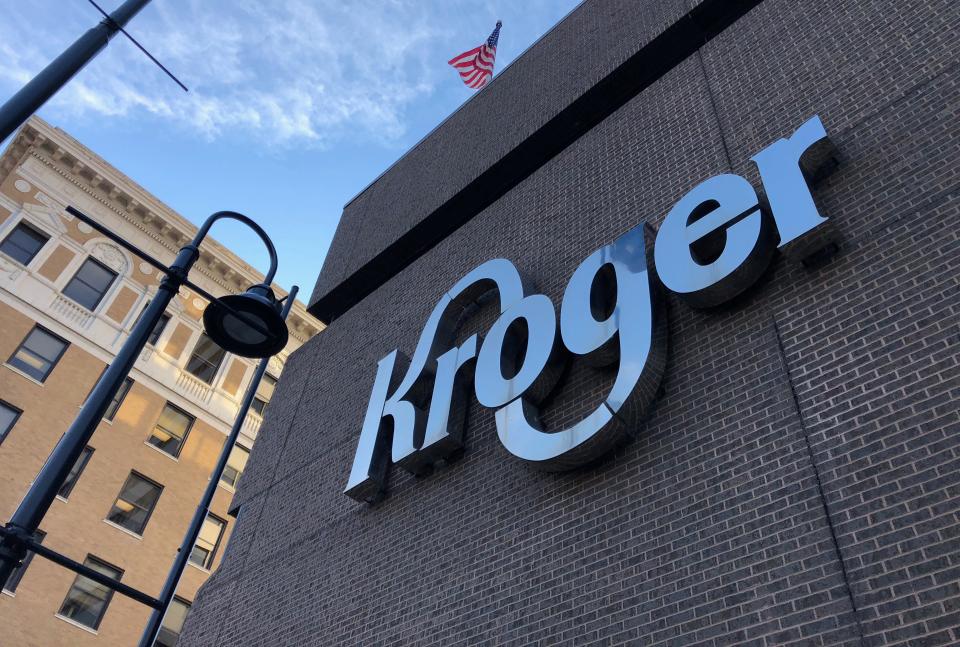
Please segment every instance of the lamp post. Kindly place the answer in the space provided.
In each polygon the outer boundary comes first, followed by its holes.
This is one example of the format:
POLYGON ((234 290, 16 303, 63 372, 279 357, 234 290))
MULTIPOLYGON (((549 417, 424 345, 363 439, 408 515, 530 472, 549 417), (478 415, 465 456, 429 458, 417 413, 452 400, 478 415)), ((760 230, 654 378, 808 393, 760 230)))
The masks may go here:
MULTIPOLYGON (((277 268, 276 250, 264 230, 247 216, 225 210, 211 215, 200 228, 191 243, 180 249, 173 264, 168 267, 74 208, 68 206, 67 211, 166 274, 156 294, 119 352, 99 380, 74 421, 57 444, 15 512, 0 534, 0 589, 30 549, 102 583, 101 575, 58 555, 51 556, 51 551, 38 549, 33 537, 63 482, 96 429, 111 401, 136 361, 157 321, 181 286, 186 285, 209 300, 204 316, 207 333, 214 341, 230 352, 245 357, 268 358, 286 346, 288 333, 279 303, 269 288, 277 268), (262 284, 253 286, 244 293, 218 299, 189 281, 188 272, 199 256, 199 246, 215 221, 226 218, 237 220, 247 225, 262 239, 270 254, 270 267, 262 284)), ((142 594, 153 608, 159 609, 162 603, 142 594)), ((121 587, 111 587, 135 598, 121 587)))
POLYGON ((0 141, 4 141, 10 135, 104 48, 113 37, 141 10, 148 4, 150 0, 127 0, 107 17, 80 37, 5 103, 0 108, 0 141))
MULTIPOLYGON (((153 610, 147 625, 142 635, 139 647, 151 647, 155 642, 160 631, 165 614, 175 594, 178 585, 207 515, 221 476, 232 449, 238 438, 243 424, 257 391, 258 386, 268 366, 269 357, 264 357, 259 363, 243 398, 238 412, 202 498, 195 512, 188 530, 182 541, 173 565, 170 570, 159 597, 162 606, 153 610)), ((284 320, 292 306, 298 290, 298 286, 293 286, 286 298, 281 316, 284 320)), ((225 296, 221 301, 235 301, 236 299, 225 296)), ((206 319, 209 308, 204 315, 205 326, 210 329, 206 319)))

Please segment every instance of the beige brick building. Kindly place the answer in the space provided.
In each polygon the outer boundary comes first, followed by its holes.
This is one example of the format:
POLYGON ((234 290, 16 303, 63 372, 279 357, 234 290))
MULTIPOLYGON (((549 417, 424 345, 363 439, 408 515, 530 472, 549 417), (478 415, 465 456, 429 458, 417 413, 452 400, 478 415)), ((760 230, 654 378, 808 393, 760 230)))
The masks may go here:
MULTIPOLYGON (((67 134, 34 117, 20 131, 0 157, 0 362, 0 520, 5 523, 102 371, 124 342, 137 318, 158 288, 159 273, 66 213, 71 204, 161 260, 171 262, 177 249, 190 239, 197 228, 67 134)), ((204 337, 201 316, 206 302, 183 288, 134 367, 127 389, 116 399, 42 525, 43 544, 152 595, 157 595, 235 416, 256 362, 224 354, 204 337)), ((1 643, 36 646, 124 646, 136 644, 150 612, 147 608, 119 594, 109 595, 103 588, 41 558, 33 557, 0 594, 1 643)), ((271 364, 212 505, 212 511, 183 578, 160 645, 175 645, 178 626, 199 588, 218 565, 229 540, 233 520, 228 513, 231 496, 286 356, 322 328, 297 302, 290 315, 290 344, 271 364)), ((261 280, 262 275, 210 238, 190 277, 212 294, 236 293, 261 280)))

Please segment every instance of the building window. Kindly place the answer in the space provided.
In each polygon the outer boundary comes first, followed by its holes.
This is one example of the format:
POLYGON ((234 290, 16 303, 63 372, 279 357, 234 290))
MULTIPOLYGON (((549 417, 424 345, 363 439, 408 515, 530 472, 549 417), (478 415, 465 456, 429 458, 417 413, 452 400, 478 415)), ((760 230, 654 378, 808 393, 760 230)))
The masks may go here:
POLYGON ((103 418, 108 421, 112 421, 128 393, 133 383, 133 379, 129 378, 125 378, 120 388, 113 397, 105 412, 103 418))
POLYGON ((153 647, 176 647, 185 622, 186 617, 190 609, 190 603, 176 596, 172 601, 163 620, 161 628, 153 647))
POLYGON ((214 558, 225 528, 226 522, 209 513, 204 521, 196 543, 189 557, 189 562, 206 569, 211 568, 214 558))
POLYGON ((21 410, 5 402, 0 401, 0 442, 1 444, 17 421, 22 412, 21 410))
POLYGON ((239 444, 235 444, 231 452, 221 477, 221 481, 233 487, 236 487, 245 468, 249 455, 249 450, 239 444))
POLYGON ((65 499, 68 499, 72 490, 90 459, 94 450, 92 447, 86 446, 71 469, 66 479, 61 486, 58 492, 59 496, 65 499))
MULTIPOLYGON (((98 628, 113 594, 111 589, 84 576, 77 575, 58 613, 61 616, 95 630, 98 628)), ((85 566, 114 580, 120 581, 124 571, 89 555, 84 562, 85 566)))
MULTIPOLYGON (((147 340, 147 344, 154 345, 156 344, 166 327, 171 318, 170 314, 162 313, 151 332, 147 340)), ((139 323, 150 304, 149 300, 141 311, 133 325, 134 328, 139 323)))
POLYGON ((9 364, 41 382, 46 379, 66 350, 69 343, 37 325, 27 336, 13 355, 8 361, 9 364))
POLYGON ((162 490, 161 486, 135 473, 131 472, 107 517, 108 520, 138 535, 142 535, 162 490))
POLYGON ((100 302, 118 275, 98 261, 92 258, 87 258, 74 276, 63 290, 63 294, 92 312, 100 302))
POLYGON ((193 417, 168 402, 164 408, 148 440, 149 443, 174 457, 178 457, 191 427, 194 421, 193 417))
POLYGON ((50 237, 22 221, 13 230, 0 244, 0 251, 9 257, 24 265, 29 264, 50 237))
MULTIPOLYGON (((34 553, 29 550, 21 565, 13 570, 8 578, 7 582, 2 589, 10 593, 15 592, 27 569, 32 560, 34 553)), ((42 543, 46 533, 38 529, 33 536, 35 542, 42 543)))
POLYGON ((187 371, 208 384, 212 382, 224 358, 226 352, 204 333, 202 333, 186 366, 187 371))
POLYGON ((277 380, 277 378, 265 373, 259 385, 255 396, 251 406, 256 412, 262 416, 267 405, 272 398, 277 380))
POLYGON ((150 334, 147 341, 148 344, 155 345, 162 334, 171 318, 170 314, 163 313, 158 320, 150 334))

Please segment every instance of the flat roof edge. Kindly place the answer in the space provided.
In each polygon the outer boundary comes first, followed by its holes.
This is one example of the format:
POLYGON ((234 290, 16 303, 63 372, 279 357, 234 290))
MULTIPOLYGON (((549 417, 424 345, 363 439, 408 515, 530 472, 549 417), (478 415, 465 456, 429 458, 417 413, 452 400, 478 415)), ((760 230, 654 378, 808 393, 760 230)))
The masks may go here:
POLYGON ((586 133, 681 63, 759 4, 763 0, 705 0, 665 29, 612 71, 422 220, 362 266, 324 293, 318 293, 319 278, 307 310, 327 326, 341 316, 544 165, 586 133))

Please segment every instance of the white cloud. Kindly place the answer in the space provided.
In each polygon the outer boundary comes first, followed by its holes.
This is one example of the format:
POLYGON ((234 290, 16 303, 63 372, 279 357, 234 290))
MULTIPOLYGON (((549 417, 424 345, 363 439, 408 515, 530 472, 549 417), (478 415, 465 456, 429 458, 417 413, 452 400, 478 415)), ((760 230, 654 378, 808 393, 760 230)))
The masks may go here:
MULTIPOLYGON (((139 41, 191 88, 184 94, 121 35, 51 102, 51 108, 66 114, 132 118, 144 113, 159 116, 208 139, 239 131, 269 144, 325 146, 346 136, 391 141, 405 133, 405 111, 411 103, 433 92, 437 67, 428 64, 428 45, 442 33, 431 26, 428 4, 415 0, 292 0, 282 3, 272 0, 170 0, 154 3, 129 25, 139 41)), ((0 25, 0 83, 12 89, 24 83, 63 48, 63 42, 82 32, 97 18, 88 12, 70 12, 57 23, 48 19, 63 0, 44 0, 32 8, 11 8, 0 25)))

